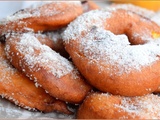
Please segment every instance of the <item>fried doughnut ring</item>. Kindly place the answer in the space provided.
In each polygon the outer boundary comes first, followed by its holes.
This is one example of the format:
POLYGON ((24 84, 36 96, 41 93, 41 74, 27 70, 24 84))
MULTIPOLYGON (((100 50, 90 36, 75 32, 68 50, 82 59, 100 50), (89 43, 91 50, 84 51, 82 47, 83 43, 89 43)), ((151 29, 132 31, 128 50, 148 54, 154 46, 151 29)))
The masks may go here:
POLYGON ((9 16, 5 19, 4 20, 0 26, 0 35, 1 35, 12 32, 25 32, 32 31, 36 32, 41 31, 55 30, 64 27, 73 20, 79 15, 83 13, 82 5, 81 5, 80 1, 66 1, 68 2, 62 1, 52 1, 54 2, 47 3, 41 6, 34 8, 29 8, 22 10, 21 10, 10 16, 9 16))
MULTIPOLYGON (((140 15, 141 16, 146 17, 146 18, 151 20, 158 24, 159 25, 160 25, 159 22, 159 20, 158 22, 156 18, 155 20, 155 16, 158 16, 156 15, 158 14, 153 11, 143 8, 141 8, 141 7, 130 4, 112 4, 109 9, 123 9, 128 11, 135 12, 135 13, 140 15)), ((155 91, 153 92, 156 93, 160 93, 160 87, 157 87, 159 88, 155 91)), ((154 37, 156 38, 160 37, 160 34, 156 35, 155 33, 155 36, 153 32, 154 37)))
POLYGON ((90 0, 84 0, 86 1, 81 1, 84 13, 85 12, 87 12, 93 10, 99 9, 99 6, 94 2, 90 0))
POLYGON ((4 98, 5 98, 19 106, 29 110, 37 110, 45 112, 58 111, 67 114, 71 114, 71 113, 67 108, 66 104, 63 102, 52 97, 44 91, 45 90, 39 87, 37 88, 34 83, 34 82, 29 80, 29 79, 16 69, 12 67, 6 58, 4 50, 4 45, 0 43, 0 95, 4 98))
POLYGON ((38 84, 44 88, 49 94, 61 100, 72 103, 80 103, 91 89, 91 88, 82 78, 71 62, 64 58, 54 51, 47 46, 40 43, 34 35, 27 33, 23 33, 25 34, 11 34, 13 35, 7 37, 5 49, 7 54, 7 57, 16 68, 24 73, 38 84))
POLYGON ((86 97, 86 98, 80 107, 77 113, 77 118, 80 119, 160 119, 159 110, 160 112, 160 107, 159 103, 160 101, 160 97, 156 95, 150 94, 144 96, 134 97, 126 97, 107 94, 101 93, 94 93, 90 95, 86 97))
POLYGON ((155 23, 132 12, 121 9, 117 9, 115 10, 99 10, 91 11, 80 16, 76 20, 72 22, 64 32, 63 38, 65 42, 65 47, 67 51, 70 55, 74 63, 78 69, 81 73, 91 85, 104 92, 109 92, 113 94, 117 94, 127 96, 139 96, 147 94, 152 92, 156 90, 160 84, 160 59, 159 61, 160 49, 159 45, 160 43, 160 39, 153 39, 153 33, 160 34, 160 27, 155 23), (119 34, 127 34, 125 35, 117 35, 119 34))

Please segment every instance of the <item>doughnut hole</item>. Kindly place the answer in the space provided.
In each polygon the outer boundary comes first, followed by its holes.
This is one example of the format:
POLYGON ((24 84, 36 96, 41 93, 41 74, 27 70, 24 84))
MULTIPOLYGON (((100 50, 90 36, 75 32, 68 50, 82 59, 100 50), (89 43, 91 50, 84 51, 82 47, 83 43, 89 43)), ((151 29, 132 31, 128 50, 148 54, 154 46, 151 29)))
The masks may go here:
POLYGON ((160 32, 157 26, 157 24, 142 16, 140 16, 132 12, 131 11, 126 13, 125 10, 120 9, 118 13, 117 11, 113 12, 113 13, 109 19, 106 19, 106 22, 104 24, 106 30, 108 30, 117 35, 122 34, 127 34, 125 35, 129 38, 129 42, 132 44, 130 45, 136 45, 143 44, 155 38, 155 36, 160 35, 160 32), (115 19, 120 18, 117 20, 115 19))

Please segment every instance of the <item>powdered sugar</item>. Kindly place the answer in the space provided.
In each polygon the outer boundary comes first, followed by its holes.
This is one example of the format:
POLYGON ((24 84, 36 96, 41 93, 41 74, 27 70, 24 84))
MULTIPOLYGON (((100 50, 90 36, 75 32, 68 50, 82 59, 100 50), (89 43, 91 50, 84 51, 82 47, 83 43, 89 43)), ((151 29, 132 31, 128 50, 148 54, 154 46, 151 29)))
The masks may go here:
MULTIPOLYGON (((12 75, 16 75, 17 70, 10 65, 8 60, 5 59, 5 55, 4 52, 1 51, 3 50, 0 50, 0 55, 1 53, 0 60, 0 74, 1 72, 0 77, 0 83, 3 82, 3 84, 7 84, 5 85, 10 84, 11 84, 11 83, 12 79, 11 81, 12 76, 11 78, 12 75)), ((3 49, 1 48, 0 48, 0 49, 3 49)), ((1 47, 3 46, 0 46, 1 47)))
POLYGON ((53 39, 53 41, 55 44, 58 43, 59 40, 62 40, 62 35, 61 34, 64 30, 65 29, 60 29, 62 30, 59 30, 48 32, 45 33, 47 37, 48 36, 52 41, 53 39))
POLYGON ((63 38, 65 41, 66 43, 69 40, 79 38, 77 37, 81 37, 82 30, 83 31, 87 31, 88 29, 88 27, 94 26, 103 27, 104 25, 104 21, 105 23, 106 18, 110 17, 111 13, 110 12, 106 12, 102 10, 101 11, 97 10, 93 10, 95 11, 91 11, 87 13, 85 13, 76 19, 75 21, 71 22, 71 24, 69 24, 67 29, 64 31, 63 38))
POLYGON ((159 103, 160 99, 157 95, 149 94, 151 95, 148 95, 140 97, 122 97, 122 100, 120 105, 116 104, 115 103, 115 107, 120 108, 125 111, 129 114, 134 118, 134 116, 138 116, 142 119, 147 118, 154 119, 158 119, 160 118, 160 114, 159 111, 160 107, 159 103))
MULTIPOLYGON (((81 40, 80 45, 80 49, 86 58, 90 59, 90 61, 96 61, 97 64, 101 63, 103 64, 112 65, 113 74, 115 73, 114 69, 117 69, 118 66, 118 73, 116 73, 120 75, 123 74, 125 71, 125 73, 129 73, 132 69, 138 70, 140 71, 142 66, 149 66, 154 62, 159 59, 158 55, 160 55, 160 49, 159 44, 160 46, 160 40, 155 41, 158 43, 153 42, 147 43, 149 44, 139 45, 130 45, 127 36, 123 35, 117 35, 117 36, 110 32, 100 28, 99 29, 97 28, 93 33, 93 31, 89 33, 83 38, 81 40)), ((106 70, 108 70, 107 67, 106 70)))
POLYGON ((28 110, 37 111, 36 108, 32 108, 28 106, 26 106, 22 103, 15 99, 11 96, 9 96, 6 94, 1 94, 2 98, 5 98, 9 100, 14 102, 14 104, 20 107, 22 107, 28 110))
POLYGON ((16 105, 26 108, 24 109, 32 110, 36 110, 35 108, 31 108, 27 106, 26 106, 22 103, 17 100, 17 98, 16 100, 14 96, 15 94, 18 95, 18 93, 21 97, 23 94, 24 93, 20 93, 22 92, 20 91, 17 92, 16 90, 16 94, 14 90, 11 92, 13 92, 10 96, 10 92, 12 91, 7 91, 14 87, 17 87, 16 84, 15 84, 13 79, 16 79, 12 77, 15 76, 19 76, 19 74, 17 70, 18 69, 13 68, 10 64, 8 60, 6 60, 4 50, 2 50, 3 48, 1 44, 0 47, 2 47, 0 51, 1 55, 0 60, 0 83, 1 89, 0 94, 2 98, 5 98, 9 100, 14 102, 16 105))
POLYGON ((59 4, 63 2, 69 3, 75 5, 80 5, 81 4, 80 1, 66 1, 68 2, 64 1, 34 1, 32 5, 31 4, 30 8, 34 9, 38 7, 42 6, 46 4, 49 4, 53 2, 59 4))
POLYGON ((6 24, 7 22, 14 21, 26 18, 32 17, 36 17, 45 16, 43 15, 47 16, 51 16, 59 14, 63 12, 64 11, 61 11, 62 6, 63 8, 62 3, 65 3, 69 5, 74 5, 76 6, 74 7, 79 6, 81 5, 80 1, 72 1, 68 2, 64 1, 42 1, 44 2, 40 1, 42 2, 36 2, 36 4, 34 4, 28 8, 21 10, 12 15, 6 17, 6 19, 1 20, 4 21, 0 23, 2 24, 6 24), (57 8, 56 8, 52 6, 57 6, 57 8), (44 7, 43 8, 43 9, 40 8, 44 7))
MULTIPOLYGON (((20 53, 24 55, 24 58, 23 58, 26 62, 25 64, 28 66, 30 71, 34 71, 36 72, 40 70, 42 68, 47 69, 49 73, 52 73, 55 77, 59 78, 71 72, 74 68, 72 64, 66 59, 62 57, 57 53, 55 52, 47 46, 45 45, 41 45, 39 41, 32 35, 28 33, 24 34, 23 35, 20 39, 20 42, 18 42, 16 48, 20 53), (40 51, 36 54, 34 53, 38 51, 40 51)), ((23 64, 21 67, 23 68, 23 64)))
MULTIPOLYGON (((145 34, 140 37, 149 42, 143 45, 130 45, 128 38, 124 35, 117 35, 117 36, 108 31, 104 30, 105 24, 107 27, 107 23, 105 23, 106 19, 110 17, 114 9, 106 10, 107 9, 104 10, 97 10, 86 13, 79 17, 69 25, 67 29, 64 32, 64 37, 63 37, 66 44, 73 42, 78 39, 79 46, 75 46, 79 49, 78 53, 82 53, 91 63, 92 61, 96 62, 99 67, 100 68, 106 65, 111 65, 111 68, 105 67, 101 69, 103 70, 107 70, 112 71, 109 73, 120 75, 124 73, 129 73, 134 69, 140 71, 142 67, 147 66, 151 66, 151 64, 158 60, 159 60, 160 50, 159 43, 160 45, 160 40, 154 40, 152 41, 150 35, 149 37, 145 34), (100 65, 101 64, 99 63, 104 64, 100 65)), ((144 30, 145 32, 148 30, 144 30)), ((131 14, 126 13, 129 15, 131 14)))

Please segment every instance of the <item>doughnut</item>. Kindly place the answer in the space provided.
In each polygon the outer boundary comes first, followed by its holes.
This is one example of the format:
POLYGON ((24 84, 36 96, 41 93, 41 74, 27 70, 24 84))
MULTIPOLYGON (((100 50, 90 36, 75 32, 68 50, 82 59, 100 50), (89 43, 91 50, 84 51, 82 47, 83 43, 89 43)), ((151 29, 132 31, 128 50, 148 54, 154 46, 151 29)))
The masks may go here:
POLYGON ((99 9, 99 6, 94 2, 90 0, 83 0, 85 1, 81 1, 83 9, 83 12, 87 12, 91 10, 94 10, 99 9))
POLYGON ((25 32, 32 31, 37 32, 41 31, 41 32, 45 31, 54 30, 64 27, 73 20, 79 15, 83 13, 83 11, 82 6, 80 1, 66 1, 68 2, 62 1, 57 1, 47 2, 48 1, 44 2, 39 5, 21 10, 12 15, 9 16, 5 19, 1 21, 0 28, 0 35, 1 35, 12 32, 25 32))
POLYGON ((127 96, 141 96, 146 94, 151 93, 157 89, 160 84, 160 69, 159 67, 160 63, 159 59, 160 51, 159 43, 160 45, 160 39, 154 37, 154 34, 160 34, 160 27, 152 21, 130 11, 127 11, 123 9, 104 9, 102 10, 96 10, 85 13, 69 24, 67 28, 63 33, 63 37, 66 50, 72 58, 73 62, 76 66, 80 72, 90 84, 99 90, 103 92, 109 92, 113 94, 127 96))
POLYGON ((160 119, 160 113, 159 115, 160 108, 159 101, 160 103, 160 98, 158 95, 148 94, 144 96, 132 97, 127 97, 115 95, 113 95, 106 93, 92 93, 91 95, 87 96, 83 103, 82 104, 79 108, 76 117, 79 119, 160 119))
POLYGON ((31 81, 24 75, 12 66, 6 58, 5 52, 4 50, 4 46, 1 42, 0 45, 0 95, 2 98, 6 98, 6 99, 23 108, 28 110, 37 111, 47 112, 56 111, 67 114, 71 114, 71 111, 69 111, 65 102, 58 100, 46 93, 45 90, 39 87, 37 88, 33 81, 31 81))
MULTIPOLYGON (((120 9, 120 8, 128 11, 128 10, 136 13, 137 14, 142 15, 140 16, 146 17, 146 18, 151 20, 158 24, 160 27, 160 23, 158 18, 160 18, 159 16, 159 12, 155 12, 151 10, 146 9, 141 7, 136 6, 132 4, 113 4, 109 7, 111 7, 111 9, 120 9)), ((160 37, 160 34, 153 34, 153 35, 155 38, 160 37)), ((160 92, 160 86, 156 91, 153 92, 158 93, 160 92)))
POLYGON ((90 85, 89 85, 85 82, 71 62, 70 62, 65 58, 61 56, 46 45, 42 45, 37 39, 34 35, 28 33, 24 33, 22 34, 13 34, 7 37, 6 40, 5 49, 7 57, 10 61, 14 67, 21 71, 27 76, 31 79, 39 86, 46 90, 47 93, 56 98, 66 102, 78 104, 78 103, 83 102, 82 101, 91 89, 90 85))

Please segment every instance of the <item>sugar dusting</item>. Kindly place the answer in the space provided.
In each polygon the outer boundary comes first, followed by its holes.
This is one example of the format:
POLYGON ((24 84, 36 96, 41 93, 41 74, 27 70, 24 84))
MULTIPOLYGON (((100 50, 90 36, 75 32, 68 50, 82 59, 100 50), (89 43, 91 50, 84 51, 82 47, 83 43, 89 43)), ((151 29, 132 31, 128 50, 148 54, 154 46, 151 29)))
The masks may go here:
POLYGON ((5 98, 11 101, 16 105, 20 107, 24 107, 22 108, 33 111, 37 111, 36 108, 32 108, 28 106, 26 106, 22 103, 15 99, 13 99, 15 98, 6 94, 0 94, 2 98, 5 98))
MULTIPOLYGON (((160 39, 146 44, 140 45, 130 45, 128 38, 124 35, 115 35, 109 31, 99 28, 100 29, 96 29, 93 33, 93 31, 89 33, 84 37, 80 43, 80 49, 82 53, 83 51, 84 56, 92 61, 96 61, 97 64, 101 62, 102 64, 113 65, 112 67, 115 68, 115 65, 117 65, 118 69, 119 72, 117 74, 121 75, 122 74, 125 72, 126 73, 128 73, 134 69, 140 71, 142 66, 149 66, 157 60, 159 60, 160 50, 160 39)), ((105 69, 109 70, 106 68, 105 68, 105 69)))
MULTIPOLYGON (((14 86, 17 87, 14 84, 13 80, 12 80, 14 75, 15 76, 16 76, 18 71, 16 70, 18 69, 13 68, 10 64, 9 62, 5 57, 4 51, 2 49, 4 48, 0 48, 1 49, 0 52, 1 53, 0 60, 0 84, 2 88, 1 87, 2 91, 0 92, 0 96, 3 98, 5 98, 9 100, 14 102, 15 104, 16 105, 22 107, 26 108, 24 109, 32 110, 36 110, 35 108, 31 108, 27 106, 26 106, 22 103, 15 99, 14 96, 16 94, 21 94, 21 91, 20 91, 16 93, 15 94, 12 90, 13 93, 10 95, 8 95, 6 91, 6 94, 3 90, 4 88, 7 92, 7 87, 11 86, 14 87, 14 86)), ((2 47, 1 45, 0 47, 2 47)))
POLYGON ((99 27, 103 27, 104 25, 104 21, 105 23, 106 18, 109 18, 111 14, 110 12, 105 12, 105 10, 100 10, 102 11, 96 10, 95 10, 85 13, 77 18, 77 19, 69 24, 67 28, 64 32, 63 34, 63 38, 65 41, 66 42, 70 42, 67 40, 74 40, 81 36, 82 31, 87 31, 88 29, 88 27, 95 26, 99 27))
POLYGON ((139 119, 144 119, 144 117, 150 119, 159 119, 160 117, 160 112, 159 114, 160 107, 160 103, 159 105, 160 100, 159 96, 151 94, 148 95, 139 97, 122 97, 121 104, 115 104, 115 107, 120 108, 120 109, 125 111, 129 114, 134 118, 134 116, 138 116, 141 118, 139 119))
MULTIPOLYGON (((33 71, 37 72, 42 68, 43 68, 48 71, 48 72, 53 74, 55 77, 59 78, 71 72, 74 68, 74 66, 66 59, 62 57, 57 53, 51 49, 47 46, 46 45, 42 45, 34 36, 28 33, 24 33, 26 34, 23 34, 16 46, 16 48, 20 53, 24 55, 24 57, 23 59, 27 62, 23 63, 28 66, 30 71, 32 72, 33 71), (35 52, 38 52, 36 55, 35 52)), ((23 68, 23 64, 21 67, 23 68)))
POLYGON ((55 44, 59 42, 59 40, 62 40, 62 35, 60 34, 64 31, 64 27, 63 29, 53 31, 47 32, 44 34, 51 39, 55 44))
POLYGON ((12 15, 7 16, 6 18, 1 21, 1 24, 6 24, 7 22, 20 20, 21 19, 32 17, 38 17, 43 16, 41 12, 45 13, 45 16, 51 16, 59 14, 63 12, 64 11, 61 11, 62 6, 63 8, 62 3, 66 3, 66 4, 74 6, 73 5, 76 7, 76 6, 80 6, 81 5, 80 1, 66 1, 68 2, 64 1, 39 1, 41 2, 36 2, 36 4, 31 5, 30 8, 27 8, 19 11, 12 15), (40 8, 46 5, 47 5, 49 5, 44 8, 46 9, 42 9, 44 10, 42 12, 40 8), (50 6, 51 4, 54 4, 55 5, 59 7, 57 9, 52 6, 50 6))
POLYGON ((112 69, 108 69, 108 67, 104 67, 105 70, 109 70, 114 74, 120 75, 124 73, 129 73, 134 69, 140 71, 143 66, 150 66, 159 59, 160 51, 160 39, 154 40, 152 40, 145 35, 146 34, 143 35, 144 39, 148 41, 146 44, 142 45, 130 45, 128 38, 124 35, 117 35, 117 36, 108 31, 104 30, 104 24, 105 20, 111 16, 111 14, 112 10, 109 11, 105 9, 106 10, 97 10, 86 13, 79 17, 69 25, 67 29, 64 32, 63 40, 64 38, 65 43, 74 42, 74 40, 80 39, 79 40, 79 46, 75 46, 80 50, 78 52, 82 53, 87 58, 92 62, 93 61, 97 63, 97 64, 102 63, 103 65, 99 67, 101 67, 106 65, 112 65, 112 69), (87 33, 88 31, 88 34, 84 36, 83 33, 87 33), (117 72, 119 73, 115 73, 115 71, 117 72))
POLYGON ((5 57, 0 57, 0 70, 1 68, 0 73, 1 73, 0 76, 0 84, 2 82, 7 85, 7 84, 11 84, 11 80, 12 82, 11 77, 12 75, 16 75, 17 70, 11 66, 7 60, 5 59, 3 58, 5 57))

